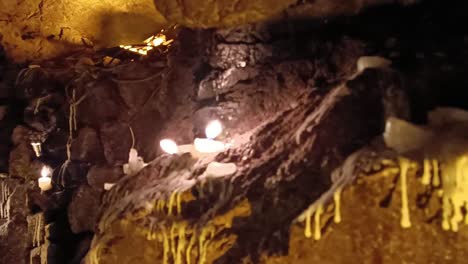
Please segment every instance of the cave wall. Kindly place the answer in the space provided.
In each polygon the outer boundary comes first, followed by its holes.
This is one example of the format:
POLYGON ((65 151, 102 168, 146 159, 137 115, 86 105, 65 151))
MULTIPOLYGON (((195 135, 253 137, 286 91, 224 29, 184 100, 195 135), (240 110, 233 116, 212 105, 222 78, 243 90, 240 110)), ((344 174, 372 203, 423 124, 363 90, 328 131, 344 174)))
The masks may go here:
POLYGON ((17 0, 1 0, 0 5, 0 43, 4 47, 9 58, 17 62, 41 61, 91 47, 98 49, 138 43, 169 25, 176 24, 196 28, 224 27, 241 25, 255 22, 281 20, 285 18, 318 18, 349 14, 355 14, 370 6, 391 3, 411 4, 418 1, 410 0, 370 0, 366 1, 358 0, 348 1, 345 5, 341 0, 329 1, 296 1, 292 0, 284 1, 261 0, 249 1, 202 1, 194 0, 181 2, 165 0, 100 1, 88 0, 62 0, 58 1, 44 0, 27 1, 17 0))
MULTIPOLYGON (((379 108, 403 90, 410 98, 413 120, 423 122, 426 111, 438 105, 445 104, 466 108, 466 81, 459 77, 466 75, 466 31, 456 27, 463 17, 463 8, 434 9, 435 4, 431 3, 421 9, 378 9, 351 20, 347 17, 329 21, 289 21, 285 23, 263 23, 228 29, 208 30, 182 29, 167 55, 140 58, 127 53, 116 66, 106 67, 101 62, 103 57, 117 55, 108 50, 101 53, 85 52, 67 58, 65 64, 62 59, 48 61, 23 73, 18 81, 10 76, 2 83, 8 92, 1 103, 13 111, 1 138, 10 153, 8 179, 21 187, 30 200, 16 216, 19 222, 9 234, 24 234, 28 216, 44 213, 44 232, 55 226, 57 230, 33 246, 29 237, 12 235, 7 239, 22 239, 19 250, 1 246, 2 260, 18 259, 18 253, 27 261, 33 249, 46 247, 49 261, 79 263, 87 252, 95 233, 91 254, 115 236, 123 237, 117 247, 109 248, 115 255, 98 254, 100 263, 115 262, 120 250, 128 247, 134 238, 153 257, 163 257, 161 245, 148 242, 145 235, 133 233, 135 229, 121 230, 119 224, 108 230, 97 228, 110 196, 125 197, 125 190, 136 196, 141 189, 161 186, 160 169, 174 163, 197 178, 205 167, 193 167, 190 159, 160 157, 159 139, 169 137, 180 143, 188 143, 201 134, 208 120, 218 118, 225 124, 226 138, 234 138, 240 134, 252 140, 252 145, 243 145, 219 156, 218 161, 235 161, 245 173, 240 185, 252 185, 247 192, 236 190, 238 197, 247 198, 248 204, 234 201, 215 214, 216 221, 237 223, 234 230, 227 230, 238 237, 213 241, 221 249, 209 256, 223 263, 238 263, 245 259, 258 263, 308 263, 314 260, 332 263, 342 263, 350 258, 367 260, 371 263, 413 261, 421 263, 435 259, 439 263, 462 263, 466 253, 461 246, 466 240, 466 229, 454 234, 441 231, 437 218, 437 204, 427 210, 415 206, 411 209, 417 224, 412 230, 401 230, 398 225, 399 200, 395 199, 388 205, 381 205, 396 176, 371 178, 343 193, 343 224, 334 225, 327 222, 322 240, 304 239, 302 224, 292 223, 293 219, 330 186, 330 171, 348 155, 381 133, 384 117, 379 108), (328 119, 319 120, 323 145, 316 146, 308 132, 303 137, 308 141, 298 148, 293 141, 294 131, 320 106, 334 114, 328 119), (356 71, 356 60, 363 55, 380 55, 393 59, 393 71, 369 71, 355 82, 346 82, 356 71), (135 134, 135 147, 146 162, 157 158, 144 173, 133 179, 124 177, 121 168, 127 161, 132 142, 130 126, 135 134), (39 193, 36 180, 43 163, 54 168, 54 189, 46 193, 39 193), (345 82, 352 93, 340 109, 321 102, 345 82), (70 103, 81 99, 76 108, 77 129, 72 129, 71 155, 62 175, 59 171, 67 159, 66 145, 70 132, 70 103), (271 193, 261 185, 278 179, 270 172, 277 171, 296 176, 289 185, 273 185, 271 193), (30 146, 31 141, 43 140, 43 157, 36 158, 30 146), (118 182, 120 187, 109 194, 103 190, 104 183, 118 182), (441 251, 427 255, 433 244, 437 244, 441 251), (418 250, 411 247, 416 241, 425 241, 418 250), (283 203, 273 208, 276 194, 283 203), (391 19, 400 14, 400 21, 396 26, 391 19), (446 27, 456 28, 457 32, 447 32, 446 27), (350 135, 355 135, 355 141, 349 143, 350 135), (227 240, 232 247, 223 246, 227 240), (425 25, 432 22, 430 31, 425 25), (333 254, 338 250, 344 254, 333 254)), ((192 203, 202 213, 214 204, 222 184, 214 182, 214 197, 192 203)), ((184 206, 183 220, 196 221, 188 204, 184 206)), ((409 186, 414 201, 420 191, 413 180, 409 186)), ((172 189, 157 187, 155 193, 171 194, 172 189)), ((143 233, 148 230, 146 223, 135 223, 143 233)), ((140 212, 124 211, 124 216, 132 218, 140 212)), ((135 199, 141 203, 155 200, 150 199, 135 199)))
POLYGON ((151 0, 121 1, 101 1, 85 0, 73 1, 69 0, 57 1, 37 0, 39 1, 3 0, 0 3, 0 24, 1 44, 5 49, 9 57, 16 62, 33 61, 39 61, 52 58, 91 46, 99 48, 139 43, 161 29, 166 22, 164 18, 157 12, 151 0))

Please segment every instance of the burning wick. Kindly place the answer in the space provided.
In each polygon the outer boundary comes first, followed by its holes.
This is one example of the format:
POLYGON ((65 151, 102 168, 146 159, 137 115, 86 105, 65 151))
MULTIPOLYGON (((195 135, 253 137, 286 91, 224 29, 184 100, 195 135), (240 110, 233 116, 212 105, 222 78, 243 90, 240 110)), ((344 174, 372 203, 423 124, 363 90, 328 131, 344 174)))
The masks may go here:
POLYGON ((213 140, 222 133, 223 128, 221 122, 218 120, 214 120, 209 122, 205 130, 205 134, 207 138, 196 138, 194 142, 195 149, 199 152, 204 153, 214 153, 223 151, 225 148, 224 142, 213 140))
POLYGON ((32 142, 31 145, 35 153, 36 157, 40 157, 41 155, 41 143, 36 142, 32 142))
POLYGON ((50 168, 44 165, 41 171, 41 176, 38 180, 38 184, 41 191, 47 191, 51 189, 52 187, 51 180, 50 176, 51 172, 50 168))

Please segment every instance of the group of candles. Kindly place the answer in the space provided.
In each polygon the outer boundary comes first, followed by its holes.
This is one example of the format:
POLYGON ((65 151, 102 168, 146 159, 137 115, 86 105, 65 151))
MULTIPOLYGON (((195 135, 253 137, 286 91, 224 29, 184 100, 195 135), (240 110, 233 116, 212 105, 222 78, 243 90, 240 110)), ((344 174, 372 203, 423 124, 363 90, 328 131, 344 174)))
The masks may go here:
MULTIPOLYGON (((217 120, 209 122, 205 130, 206 138, 195 138, 194 143, 178 146, 172 139, 164 139, 160 141, 160 145, 163 151, 169 154, 179 154, 190 153, 194 158, 199 158, 224 151, 227 147, 227 145, 220 141, 215 140, 222 132, 222 124, 217 120)), ((202 177, 222 177, 234 174, 237 170, 235 163, 221 163, 213 161, 208 164, 202 177)))
POLYGON ((222 151, 226 149, 226 145, 222 142, 214 139, 222 133, 222 124, 217 120, 209 122, 205 130, 206 138, 195 138, 194 143, 190 144, 182 145, 178 146, 176 142, 170 139, 164 139, 160 141, 160 146, 163 151, 169 154, 178 154, 189 153, 193 156, 198 158, 204 156, 202 155, 217 153, 222 151))
MULTIPOLYGON (((189 144, 183 145, 178 146, 175 141, 168 139, 164 139, 160 141, 160 146, 165 153, 172 154, 177 154, 190 153, 194 157, 199 158, 203 156, 220 152, 226 149, 226 145, 222 142, 214 139, 222 133, 223 128, 221 122, 217 120, 212 120, 214 121, 209 122, 205 130, 206 138, 196 138, 193 144, 189 144)), ((41 172, 41 176, 38 180, 38 184, 41 191, 47 191, 52 189, 51 175, 51 171, 50 167, 43 165, 41 172)), ((33 146, 36 151, 37 146, 33 145, 33 146)), ((112 186, 106 186, 108 189, 112 186)), ((233 170, 232 167, 228 172, 233 170)))

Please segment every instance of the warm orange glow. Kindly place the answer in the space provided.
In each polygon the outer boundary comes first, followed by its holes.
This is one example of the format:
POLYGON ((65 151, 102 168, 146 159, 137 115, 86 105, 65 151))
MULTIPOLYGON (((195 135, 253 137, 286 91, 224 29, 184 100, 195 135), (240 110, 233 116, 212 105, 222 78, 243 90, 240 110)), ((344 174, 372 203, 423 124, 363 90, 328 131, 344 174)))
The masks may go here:
POLYGON ((166 36, 161 32, 144 40, 144 44, 146 44, 146 46, 142 45, 140 46, 124 45, 120 45, 120 48, 124 49, 143 55, 147 55, 149 51, 153 50, 155 47, 162 46, 170 46, 170 45, 173 41, 172 39, 168 40, 166 36))

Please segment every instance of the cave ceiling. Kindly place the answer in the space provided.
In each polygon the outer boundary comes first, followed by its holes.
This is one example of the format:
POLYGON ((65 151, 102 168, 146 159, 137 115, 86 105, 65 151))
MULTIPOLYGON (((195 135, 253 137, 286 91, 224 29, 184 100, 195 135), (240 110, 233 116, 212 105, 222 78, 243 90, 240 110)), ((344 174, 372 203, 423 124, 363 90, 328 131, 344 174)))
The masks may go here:
POLYGON ((0 0, 0 41, 8 56, 16 62, 38 61, 59 56, 86 46, 97 48, 111 47, 123 44, 132 44, 140 42, 149 36, 172 24, 197 28, 224 27, 269 20, 281 19, 285 17, 322 17, 357 13, 365 7, 377 4, 396 2, 407 4, 416 0, 354 0, 350 1, 334 0, 227 0, 216 0, 212 1, 198 0, 187 0, 181 1, 165 0, 120 0, 0 0))

